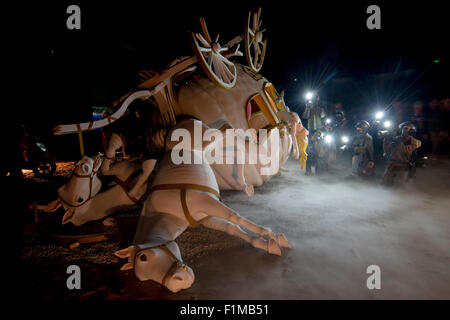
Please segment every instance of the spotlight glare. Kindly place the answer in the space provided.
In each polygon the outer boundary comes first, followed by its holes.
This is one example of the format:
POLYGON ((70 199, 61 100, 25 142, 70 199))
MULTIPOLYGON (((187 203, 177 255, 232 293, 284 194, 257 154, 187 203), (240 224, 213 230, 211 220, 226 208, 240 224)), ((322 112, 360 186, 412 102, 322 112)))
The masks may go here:
POLYGON ((385 121, 384 123, 384 127, 387 128, 391 127, 391 121, 385 121))
POLYGON ((328 118, 325 120, 326 124, 330 124, 331 123, 331 119, 329 118, 328 118))
POLYGON ((380 112, 377 112, 375 116, 377 118, 375 119, 379 119, 383 118, 384 115, 383 112, 379 111, 380 112))
POLYGON ((325 142, 329 144, 330 143, 332 142, 332 136, 330 135, 326 135, 325 138, 325 142))
POLYGON ((342 142, 347 143, 348 143, 349 140, 347 136, 343 136, 342 138, 342 142))
POLYGON ((313 98, 314 94, 311 92, 307 92, 305 97, 306 97, 307 100, 311 100, 313 98))

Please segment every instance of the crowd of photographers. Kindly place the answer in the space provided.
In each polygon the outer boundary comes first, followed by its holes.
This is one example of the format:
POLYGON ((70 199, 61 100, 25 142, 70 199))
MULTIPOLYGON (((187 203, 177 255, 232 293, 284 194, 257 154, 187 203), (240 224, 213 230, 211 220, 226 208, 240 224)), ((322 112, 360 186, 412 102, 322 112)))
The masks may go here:
POLYGON ((375 179, 375 166, 383 166, 383 171, 381 183, 386 185, 403 184, 415 176, 415 167, 423 165, 426 159, 437 159, 448 158, 450 153, 450 138, 449 134, 450 114, 450 99, 433 100, 428 103, 417 101, 411 105, 394 102, 388 109, 375 111, 364 119, 348 120, 341 104, 336 104, 332 110, 327 112, 326 108, 321 102, 319 97, 308 99, 302 117, 305 126, 309 131, 308 157, 305 174, 310 175, 328 171, 331 164, 338 158, 351 163, 351 172, 346 178, 351 179, 375 179))

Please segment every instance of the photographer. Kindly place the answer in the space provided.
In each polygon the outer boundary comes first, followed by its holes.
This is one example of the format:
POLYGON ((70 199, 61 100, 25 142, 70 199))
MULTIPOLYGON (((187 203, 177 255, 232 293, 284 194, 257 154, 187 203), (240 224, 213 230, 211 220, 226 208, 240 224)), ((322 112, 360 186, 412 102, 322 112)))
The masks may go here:
POLYGON ((373 176, 374 168, 374 160, 373 158, 374 154, 373 141, 372 136, 367 133, 370 127, 369 123, 366 121, 359 121, 355 127, 357 131, 357 135, 353 142, 352 170, 352 176, 356 176, 369 177, 373 176))
POLYGON ((412 137, 416 131, 414 124, 408 121, 400 124, 399 127, 401 130, 401 135, 393 138, 384 138, 383 148, 388 156, 388 163, 383 177, 382 184, 387 185, 393 185, 395 181, 403 185, 408 179, 411 163, 415 154, 415 152, 421 145, 421 141, 412 137))
POLYGON ((309 141, 306 152, 307 152, 308 156, 306 163, 305 175, 313 175, 312 167, 316 168, 315 169, 315 174, 319 174, 323 172, 325 166, 324 159, 325 151, 323 139, 323 134, 321 130, 316 130, 313 134, 309 141))
POLYGON ((325 110, 321 104, 319 96, 318 95, 315 99, 311 97, 312 98, 307 98, 306 106, 302 116, 303 119, 307 120, 307 128, 310 133, 316 130, 320 130, 323 125, 323 120, 325 116, 325 110))

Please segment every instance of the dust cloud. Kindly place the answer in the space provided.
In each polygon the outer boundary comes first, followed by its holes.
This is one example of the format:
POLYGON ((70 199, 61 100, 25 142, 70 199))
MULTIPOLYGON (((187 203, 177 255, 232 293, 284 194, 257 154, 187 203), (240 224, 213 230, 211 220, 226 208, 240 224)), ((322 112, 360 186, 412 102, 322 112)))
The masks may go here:
MULTIPOLYGON (((186 294, 191 294, 198 299, 450 299, 450 167, 448 162, 436 162, 425 168, 417 168, 417 178, 401 190, 379 186, 380 177, 373 181, 348 181, 343 179, 351 169, 345 164, 334 165, 331 173, 320 176, 305 176, 296 161, 290 160, 284 165, 285 170, 261 187, 255 189, 255 196, 249 199, 245 194, 232 191, 223 193, 224 202, 243 216, 278 233, 284 233, 292 244, 292 249, 283 249, 283 257, 272 256, 247 244, 241 247, 212 252, 206 256, 192 262, 196 277, 196 281, 186 294), (381 290, 368 290, 366 283, 369 276, 366 272, 369 265, 378 265, 381 270, 381 290)), ((216 239, 224 237, 220 232, 214 232, 216 239)), ((377 173, 381 175, 383 168, 379 167, 377 173)), ((242 240, 230 239, 237 242, 242 240)))

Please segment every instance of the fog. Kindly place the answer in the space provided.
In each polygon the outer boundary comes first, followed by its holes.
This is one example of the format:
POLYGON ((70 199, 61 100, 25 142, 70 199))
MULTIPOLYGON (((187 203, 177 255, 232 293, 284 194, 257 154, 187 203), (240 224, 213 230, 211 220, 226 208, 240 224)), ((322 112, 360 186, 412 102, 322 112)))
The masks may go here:
MULTIPOLYGON (((305 176, 296 161, 290 160, 283 166, 287 169, 261 187, 255 189, 255 196, 249 199, 245 194, 232 191, 223 193, 224 202, 246 218, 270 228, 277 233, 285 233, 293 249, 282 249, 283 257, 272 256, 241 241, 215 231, 209 231, 202 227, 185 233, 180 239, 185 259, 194 269, 196 280, 192 287, 179 294, 166 296, 171 298, 224 299, 450 299, 450 293, 450 171, 448 162, 435 163, 427 168, 418 168, 416 180, 401 190, 379 186, 379 178, 373 182, 346 181, 342 179, 350 170, 347 166, 335 165, 332 174, 321 176, 305 176), (366 272, 368 265, 378 265, 381 270, 381 289, 369 290, 365 283, 369 276, 366 272), (202 247, 202 255, 195 250, 202 247)), ((378 176, 383 172, 378 167, 378 176)))
MULTIPOLYGON (((282 248, 282 256, 269 255, 238 238, 205 227, 189 228, 177 239, 183 259, 195 272, 195 281, 189 289, 174 293, 152 281, 139 281, 132 270, 124 272, 119 270, 124 262, 113 255, 115 251, 129 246, 135 233, 139 210, 114 216, 113 227, 106 227, 108 241, 81 245, 74 249, 48 242, 27 233, 20 251, 21 263, 27 271, 21 275, 30 295, 54 296, 59 293, 66 298, 65 281, 56 280, 70 263, 83 265, 85 290, 96 292, 102 288, 106 299, 450 299, 450 162, 434 162, 427 167, 417 169, 417 178, 404 189, 385 188, 378 185, 383 167, 377 166, 377 179, 372 182, 347 181, 343 179, 350 171, 349 163, 333 166, 331 174, 320 176, 305 176, 297 161, 288 160, 282 172, 255 190, 255 195, 250 198, 242 191, 221 191, 223 201, 241 215, 278 233, 284 233, 290 242, 292 249, 282 248), (369 290, 365 284, 369 275, 366 271, 369 265, 378 265, 381 271, 381 289, 369 290)), ((76 230, 87 233, 102 225, 101 221, 76 230)), ((61 217, 56 216, 55 223, 60 226, 61 217)), ((74 292, 71 297, 77 299, 80 293, 74 292)))

